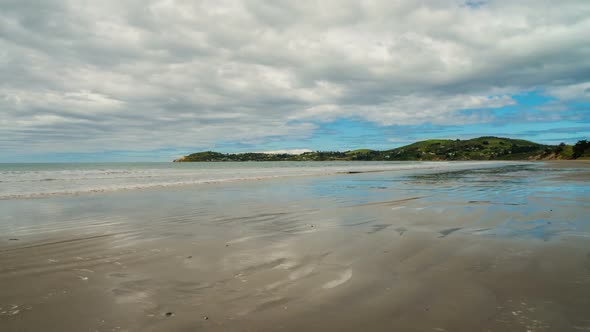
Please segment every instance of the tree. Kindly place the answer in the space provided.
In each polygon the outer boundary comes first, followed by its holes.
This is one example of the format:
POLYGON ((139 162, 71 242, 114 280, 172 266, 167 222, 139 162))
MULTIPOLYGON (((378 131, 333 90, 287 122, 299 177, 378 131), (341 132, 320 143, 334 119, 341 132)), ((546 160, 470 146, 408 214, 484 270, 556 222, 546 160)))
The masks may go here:
POLYGON ((586 150, 590 150, 590 143, 586 140, 580 140, 574 145, 573 150, 573 158, 576 159, 580 157, 584 154, 586 150))
POLYGON ((555 154, 559 154, 563 151, 566 146, 566 144, 562 142, 563 143, 561 143, 557 146, 554 148, 554 152, 555 154))

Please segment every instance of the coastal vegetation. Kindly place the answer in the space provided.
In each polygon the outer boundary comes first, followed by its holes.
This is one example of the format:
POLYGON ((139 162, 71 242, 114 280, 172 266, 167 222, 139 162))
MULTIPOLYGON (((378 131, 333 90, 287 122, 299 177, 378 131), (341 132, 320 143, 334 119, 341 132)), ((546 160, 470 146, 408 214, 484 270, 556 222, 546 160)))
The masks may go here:
POLYGON ((341 151, 322 151, 308 152, 296 155, 290 154, 247 153, 227 154, 209 151, 194 153, 175 160, 175 162, 218 162, 227 161, 232 162, 255 161, 386 161, 422 161, 465 160, 549 160, 590 158, 590 142, 582 140, 572 146, 562 143, 558 145, 544 145, 525 140, 488 136, 465 140, 436 139, 417 142, 406 146, 383 151, 364 149, 340 152, 341 151))
POLYGON ((573 146, 572 151, 572 156, 574 159, 585 158, 583 159, 590 158, 590 142, 586 140, 580 140, 573 146))

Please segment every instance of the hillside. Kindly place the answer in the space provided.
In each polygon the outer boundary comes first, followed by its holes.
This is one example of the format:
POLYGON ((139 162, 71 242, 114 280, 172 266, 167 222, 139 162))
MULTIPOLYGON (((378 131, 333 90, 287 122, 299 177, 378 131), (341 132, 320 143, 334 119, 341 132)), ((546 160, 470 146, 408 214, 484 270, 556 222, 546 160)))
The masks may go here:
POLYGON ((428 140, 419 142, 389 151, 392 158, 396 160, 511 160, 534 159, 550 158, 559 159, 568 159, 563 153, 566 149, 561 149, 557 146, 544 145, 524 140, 493 137, 482 137, 468 140, 428 140))
POLYGON ((247 161, 347 161, 357 160, 374 161, 407 161, 411 160, 422 161, 457 160, 528 160, 573 159, 590 155, 590 144, 586 141, 580 141, 574 146, 562 144, 558 145, 545 145, 523 140, 488 136, 465 140, 426 140, 390 150, 380 151, 365 149, 341 152, 320 151, 303 153, 299 155, 252 153, 226 154, 210 151, 194 153, 176 160, 176 162, 247 161))

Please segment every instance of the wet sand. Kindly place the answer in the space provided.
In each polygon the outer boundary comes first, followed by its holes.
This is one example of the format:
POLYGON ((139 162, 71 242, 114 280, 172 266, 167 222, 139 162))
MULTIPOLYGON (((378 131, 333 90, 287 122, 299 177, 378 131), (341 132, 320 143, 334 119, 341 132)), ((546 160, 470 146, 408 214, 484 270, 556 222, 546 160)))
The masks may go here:
POLYGON ((590 223, 585 216, 590 215, 590 177, 580 164, 558 168, 548 164, 464 172, 404 174, 352 174, 305 180, 299 179, 175 189, 55 198, 41 200, 0 202, 5 225, 19 218, 28 220, 23 224, 3 228, 0 237, 0 331, 359 331, 590 331, 590 223))

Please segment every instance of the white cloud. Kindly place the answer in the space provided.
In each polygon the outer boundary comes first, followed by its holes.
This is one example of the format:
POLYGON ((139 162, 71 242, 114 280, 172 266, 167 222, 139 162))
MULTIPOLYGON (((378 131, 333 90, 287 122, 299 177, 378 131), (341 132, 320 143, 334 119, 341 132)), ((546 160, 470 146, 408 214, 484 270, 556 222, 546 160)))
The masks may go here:
POLYGON ((491 97, 467 95, 458 95, 431 97, 416 95, 394 97, 390 101, 375 105, 356 105, 352 107, 344 107, 333 104, 314 106, 292 116, 291 119, 300 120, 313 119, 321 121, 332 121, 341 117, 356 117, 382 125, 409 125, 425 123, 442 124, 449 124, 479 122, 485 122, 486 113, 469 116, 454 114, 461 110, 475 110, 496 108, 516 104, 510 96, 497 96, 491 97))
POLYGON ((584 82, 582 83, 563 86, 558 86, 549 88, 547 92, 552 96, 556 97, 563 101, 583 101, 590 102, 590 82, 584 82))
POLYGON ((533 88, 564 100, 588 100, 590 64, 590 6, 586 0, 563 0, 558 5, 537 0, 472 2, 454 0, 400 1, 224 1, 214 0, 188 1, 172 0, 126 1, 4 0, 0 14, 0 85, 0 150, 65 151, 207 146, 229 141, 261 143, 271 140, 308 138, 317 128, 316 121, 332 121, 341 117, 357 118, 383 125, 432 123, 455 124, 492 121, 488 112, 471 112, 469 116, 457 111, 468 109, 492 109, 515 103, 509 95, 533 88))

